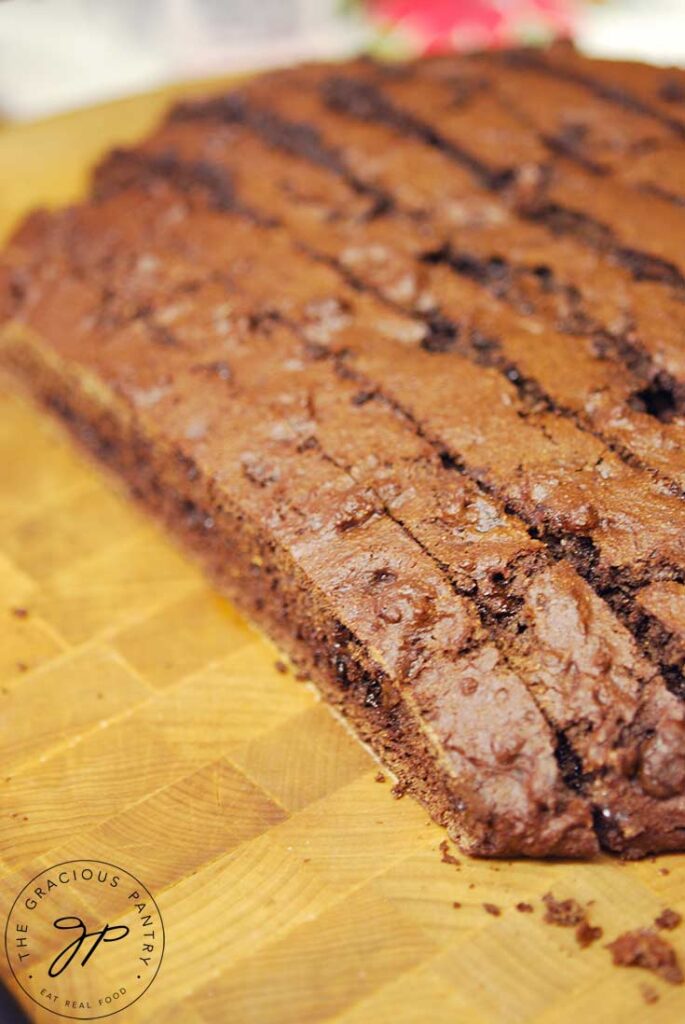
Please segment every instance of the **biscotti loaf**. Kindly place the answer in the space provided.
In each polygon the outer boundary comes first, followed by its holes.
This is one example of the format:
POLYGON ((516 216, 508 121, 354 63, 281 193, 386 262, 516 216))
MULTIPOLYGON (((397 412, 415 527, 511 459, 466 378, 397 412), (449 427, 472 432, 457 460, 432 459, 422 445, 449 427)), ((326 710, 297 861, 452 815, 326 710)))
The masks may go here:
POLYGON ((685 73, 585 60, 566 45, 549 49, 382 65, 367 60, 294 68, 257 77, 232 93, 177 106, 154 134, 133 150, 112 152, 95 172, 90 200, 67 210, 35 213, 16 231, 0 266, 3 363, 188 546, 219 586, 272 635, 385 762, 469 853, 492 856, 591 856, 601 849, 630 857, 685 848, 685 302, 685 73))

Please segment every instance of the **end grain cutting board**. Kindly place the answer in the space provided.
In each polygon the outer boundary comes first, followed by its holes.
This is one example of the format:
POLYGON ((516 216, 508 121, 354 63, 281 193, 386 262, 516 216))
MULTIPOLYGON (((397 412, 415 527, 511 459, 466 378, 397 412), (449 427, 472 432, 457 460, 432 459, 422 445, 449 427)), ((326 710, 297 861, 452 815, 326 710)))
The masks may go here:
MULTIPOLYGON (((305 685, 277 668, 278 652, 207 586, 196 569, 77 453, 50 422, 19 400, 5 383, 0 399, 0 702, 2 772, 0 779, 0 910, 4 921, 18 892, 38 871, 65 861, 88 859, 117 864, 144 882, 157 901, 166 929, 166 949, 158 976, 141 998, 114 1019, 127 1022, 278 1024, 397 1022, 469 1024, 684 1021, 685 989, 664 984, 637 970, 612 968, 605 943, 627 928, 649 924, 666 904, 685 912, 685 856, 627 865, 601 860, 593 864, 442 862, 438 844, 446 837, 411 799, 393 800, 390 781, 377 782, 378 767, 305 685), (604 928, 605 939, 581 951, 570 930, 543 924, 540 896, 550 890, 558 897, 594 901, 590 919, 604 928), (648 982, 660 999, 648 1007, 639 990, 648 982), (518 901, 531 902, 534 913, 516 912, 518 901), (498 917, 484 911, 484 901, 502 908, 498 917)), ((30 125, 0 130, 0 229, 5 236, 15 219, 33 204, 67 202, 83 188, 89 166, 106 147, 138 138, 158 117, 177 88, 30 125)), ((0 973, 32 1021, 59 1020, 22 995, 1 955, 0 973)), ((685 926, 671 937, 685 959, 685 926)))

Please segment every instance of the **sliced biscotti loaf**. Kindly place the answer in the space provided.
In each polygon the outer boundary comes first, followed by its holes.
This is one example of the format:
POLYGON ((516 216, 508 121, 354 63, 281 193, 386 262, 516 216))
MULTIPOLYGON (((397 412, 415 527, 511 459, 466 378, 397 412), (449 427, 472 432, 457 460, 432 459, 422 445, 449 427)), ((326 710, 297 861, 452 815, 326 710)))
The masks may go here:
MULTIPOLYGON (((522 57, 432 61, 389 70, 364 61, 275 72, 226 97, 179 107, 155 135, 134 151, 114 153, 97 172, 91 202, 64 212, 33 215, 16 234, 0 267, 3 361, 203 562, 214 579, 282 644, 379 755, 468 851, 483 855, 590 856, 600 848, 629 856, 682 847, 685 833, 685 719, 681 615, 685 565, 682 440, 682 301, 678 247, 656 214, 673 200, 643 188, 597 134, 598 111, 617 101, 564 74, 538 120, 509 94, 534 73, 522 57), (640 242, 614 202, 600 231, 592 199, 575 209, 590 176, 616 192, 645 229, 640 242), (552 136, 571 102, 589 121, 582 155, 552 136), (500 93, 493 86, 499 60, 505 64, 500 93), (507 138, 506 162, 492 140, 507 138)), ((681 144, 663 116, 626 106, 614 129, 625 150, 681 144)))

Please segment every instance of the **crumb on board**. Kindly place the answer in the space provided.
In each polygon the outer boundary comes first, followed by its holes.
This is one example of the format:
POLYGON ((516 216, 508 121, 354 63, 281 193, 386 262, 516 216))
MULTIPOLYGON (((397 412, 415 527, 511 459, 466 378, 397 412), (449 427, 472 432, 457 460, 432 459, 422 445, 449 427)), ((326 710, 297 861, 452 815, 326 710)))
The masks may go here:
POLYGON ((405 796, 406 790, 406 784, 398 782, 391 788, 391 795, 396 799, 400 799, 405 796))
POLYGON ((533 913, 534 911, 533 905, 527 902, 521 901, 516 904, 515 907, 516 910, 521 913, 533 913))
POLYGON ((459 909, 462 907, 462 903, 458 901, 454 901, 452 905, 454 909, 459 909))
POLYGON ((581 949, 586 948, 603 936, 603 931, 601 927, 597 926, 593 926, 585 919, 576 926, 575 935, 576 940, 581 949))
POLYGON ((495 904, 487 902, 483 902, 483 907, 486 912, 491 915, 497 917, 501 916, 502 911, 501 911, 500 907, 495 904))
POLYGON ((274 662, 274 666, 277 671, 282 674, 287 674, 288 670, 288 667, 285 661, 281 659, 278 659, 274 662))
POLYGON ((667 876, 670 875, 670 869, 666 868, 667 867, 663 867, 659 869, 659 874, 663 876, 667 876))
POLYGON ((654 923, 657 928, 664 930, 673 930, 682 922, 682 915, 671 908, 665 908, 655 919, 654 923))
POLYGON ((585 949, 602 937, 603 931, 601 927, 592 925, 589 921, 587 915, 587 908, 583 908, 577 900, 570 898, 563 900, 556 899, 550 891, 542 897, 546 909, 544 919, 546 923, 564 927, 575 927, 575 938, 581 949, 585 949))
POLYGON ((28 610, 24 607, 11 607, 11 613, 15 618, 22 619, 26 619, 29 614, 28 610))
POLYGON ((643 983, 640 987, 641 994, 644 1002, 651 1005, 659 1001, 659 995, 655 989, 651 986, 643 983))
POLYGON ((448 864, 458 866, 461 864, 460 860, 452 854, 450 850, 449 841, 446 839, 439 844, 439 848, 441 855, 441 862, 448 864))
POLYGON ((385 783, 386 781, 386 777, 382 771, 378 771, 375 776, 375 781, 378 783, 385 783))
POLYGON ((651 929, 636 929, 622 934, 607 946, 612 955, 613 963, 618 966, 635 966, 649 970, 671 984, 683 984, 683 973, 675 951, 668 941, 651 929))
POLYGON ((542 899, 546 909, 544 918, 544 922, 564 927, 573 927, 578 925, 586 919, 586 912, 576 900, 571 898, 563 900, 558 900, 549 892, 543 895, 542 899))

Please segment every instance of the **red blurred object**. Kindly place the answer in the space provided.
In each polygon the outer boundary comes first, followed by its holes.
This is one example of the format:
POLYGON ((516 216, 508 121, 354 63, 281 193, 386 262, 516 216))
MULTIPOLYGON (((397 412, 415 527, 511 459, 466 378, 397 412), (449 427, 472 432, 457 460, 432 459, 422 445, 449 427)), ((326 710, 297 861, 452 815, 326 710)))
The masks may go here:
POLYGON ((540 34, 567 36, 571 33, 574 21, 574 3, 570 0, 368 0, 367 7, 372 16, 386 26, 402 30, 415 39, 423 52, 440 52, 446 50, 505 45, 526 40, 540 34))

